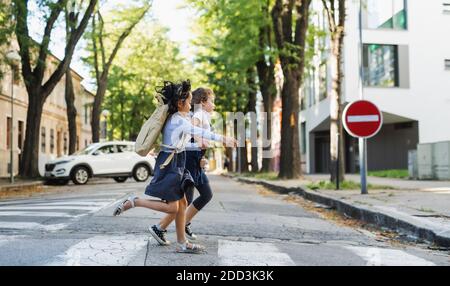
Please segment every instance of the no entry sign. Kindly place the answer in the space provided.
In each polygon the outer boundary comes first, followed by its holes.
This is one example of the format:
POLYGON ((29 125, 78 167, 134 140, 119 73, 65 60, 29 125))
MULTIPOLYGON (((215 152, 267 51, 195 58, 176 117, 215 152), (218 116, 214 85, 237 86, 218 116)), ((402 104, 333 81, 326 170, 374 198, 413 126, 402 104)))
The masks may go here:
POLYGON ((368 138, 372 137, 378 133, 381 128, 383 121, 382 114, 379 110, 376 105, 369 101, 365 100, 359 100, 348 104, 344 110, 342 119, 343 121, 344 127, 348 133, 354 137, 363 138, 368 138))

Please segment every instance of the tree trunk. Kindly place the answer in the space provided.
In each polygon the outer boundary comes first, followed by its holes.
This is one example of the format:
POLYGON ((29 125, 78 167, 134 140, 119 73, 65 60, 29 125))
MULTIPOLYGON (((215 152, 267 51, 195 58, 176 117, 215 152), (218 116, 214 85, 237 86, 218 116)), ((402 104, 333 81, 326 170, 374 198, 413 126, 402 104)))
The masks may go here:
POLYGON ((65 97, 67 108, 67 114, 69 134, 69 154, 72 154, 76 152, 77 138, 77 124, 76 126, 77 111, 74 103, 75 101, 75 96, 73 86, 71 71, 69 69, 66 73, 66 78, 65 97))
POLYGON ((338 23, 336 23, 336 8, 333 0, 330 4, 326 0, 321 0, 324 6, 328 16, 329 28, 331 35, 331 54, 330 61, 332 77, 332 88, 330 96, 330 181, 336 182, 337 178, 336 173, 339 169, 339 180, 342 181, 345 179, 345 165, 344 148, 345 144, 344 139, 345 138, 342 126, 342 109, 341 100, 342 96, 341 83, 343 76, 342 66, 341 62, 342 58, 342 53, 345 25, 345 0, 338 0, 338 23))
POLYGON ((92 140, 95 144, 96 143, 100 141, 100 120, 102 109, 101 111, 103 101, 107 86, 106 80, 101 80, 98 85, 98 87, 94 101, 92 113, 91 125, 92 133, 92 140))
POLYGON ((124 140, 125 136, 125 128, 124 111, 124 103, 123 94, 123 90, 121 90, 120 101, 120 112, 121 130, 121 140, 124 140))
POLYGON ((299 110, 299 89, 302 84, 305 60, 305 55, 306 33, 308 28, 309 8, 312 0, 291 0, 289 1, 277 0, 272 10, 272 18, 276 41, 280 54, 281 64, 285 79, 282 91, 282 121, 280 155, 280 167, 279 178, 297 178, 301 177, 301 159, 299 141, 299 128, 298 124, 299 110), (296 16, 294 24, 294 12, 296 16))
POLYGON ((287 69, 285 72, 285 82, 282 91, 282 117, 281 140, 280 169, 279 178, 297 178, 301 177, 301 159, 299 145, 299 131, 298 124, 299 102, 299 91, 300 83, 299 81, 300 77, 297 72, 287 69))
POLYGON ((343 36, 336 35, 332 40, 332 52, 330 60, 332 69, 332 88, 330 96, 330 181, 336 182, 336 175, 338 159, 338 151, 339 153, 339 179, 342 183, 344 179, 345 168, 344 147, 344 139, 342 127, 341 83, 342 74, 341 61, 341 43, 343 36), (338 133, 339 135, 339 145, 338 147, 337 140, 338 133))
POLYGON ((264 122, 262 138, 263 142, 263 154, 262 165, 261 172, 269 172, 271 169, 271 145, 272 123, 272 109, 274 96, 276 91, 275 84, 274 72, 274 68, 273 64, 267 66, 263 58, 262 60, 257 63, 257 67, 259 82, 259 88, 263 97, 263 101, 264 111, 266 115, 266 122, 264 122))
POLYGON ((40 176, 38 165, 39 156, 40 138, 40 126, 44 102, 41 96, 38 94, 39 90, 38 88, 30 88, 28 92, 28 98, 29 102, 27 110, 27 116, 26 131, 23 152, 22 157, 21 168, 19 172, 20 176, 28 178, 36 178, 40 176), (34 93, 29 91, 34 90, 34 93))
POLYGON ((254 68, 251 68, 248 74, 248 83, 250 87, 249 95, 249 99, 247 107, 247 113, 250 113, 250 123, 251 145, 251 172, 259 172, 258 159, 258 140, 257 142, 258 136, 256 106, 256 89, 255 76, 254 68))
POLYGON ((240 168, 241 173, 245 173, 249 172, 249 164, 247 156, 248 145, 246 140, 244 144, 246 146, 242 147, 238 147, 239 149, 240 154, 240 158, 238 156, 238 160, 240 159, 240 163, 241 169, 240 168))

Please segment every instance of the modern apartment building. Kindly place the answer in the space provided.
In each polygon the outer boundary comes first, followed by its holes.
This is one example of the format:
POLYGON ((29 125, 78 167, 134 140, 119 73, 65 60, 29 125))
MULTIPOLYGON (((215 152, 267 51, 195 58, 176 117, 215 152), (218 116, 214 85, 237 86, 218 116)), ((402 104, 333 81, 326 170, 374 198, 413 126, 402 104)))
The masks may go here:
MULTIPOLYGON (((363 79, 363 98, 375 103, 383 113, 384 124, 379 134, 368 140, 368 170, 408 169, 408 150, 417 149, 417 144, 444 141, 450 141, 450 36, 450 0, 362 0, 362 52, 360 47, 359 21, 360 9, 360 1, 349 1, 347 3, 347 14, 344 44, 343 66, 344 76, 342 84, 343 95, 342 103, 346 104, 360 98, 360 57, 362 53, 363 79)), ((327 94, 331 87, 331 74, 328 59, 329 40, 318 38, 316 42, 317 53, 309 70, 301 95, 302 99, 301 122, 301 149, 306 173, 329 173, 329 149, 330 147, 329 124, 330 104, 327 94)), ((358 148, 358 141, 346 134, 345 143, 346 172, 355 172, 359 169, 358 148)), ((317 12, 312 14, 314 24, 325 28, 327 22, 320 1, 313 1, 313 9, 317 12)))
MULTIPOLYGON (((11 117, 11 98, 12 92, 11 69, 7 66, 3 67, 4 75, 0 82, 0 177, 9 177, 10 151, 13 147, 14 167, 14 173, 18 174, 21 153, 24 143, 25 138, 28 101, 28 96, 22 78, 13 84, 14 96, 13 106, 15 115, 11 117), (11 146, 10 137, 10 133, 11 127, 13 130, 13 146, 11 146)), ((68 126, 65 97, 65 77, 63 77, 46 101, 44 106, 40 129, 39 156, 39 169, 42 176, 44 173, 44 166, 46 162, 59 156, 68 154, 69 138, 68 126)), ((94 95, 81 85, 83 78, 71 69, 75 95, 75 104, 77 111, 77 149, 81 149, 91 143, 91 129, 90 124, 91 108, 94 97, 94 95)), ((54 69, 59 61, 54 55, 48 55, 48 67, 46 78, 50 77, 50 72, 54 69)), ((17 50, 17 43, 13 43, 15 47, 17 50)))

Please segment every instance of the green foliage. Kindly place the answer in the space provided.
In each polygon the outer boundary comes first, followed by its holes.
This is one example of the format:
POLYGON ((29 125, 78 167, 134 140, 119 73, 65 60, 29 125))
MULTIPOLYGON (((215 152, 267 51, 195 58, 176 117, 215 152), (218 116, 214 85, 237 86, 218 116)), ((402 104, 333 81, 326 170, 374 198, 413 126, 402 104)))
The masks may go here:
POLYGON ((393 178, 409 178, 409 173, 407 169, 394 169, 390 170, 372 171, 367 172, 369 173, 367 174, 370 176, 380 177, 393 178))
POLYGON ((3 76, 4 70, 7 69, 7 65, 6 54, 8 51, 7 49, 10 43, 11 36, 13 32, 14 28, 14 24, 12 14, 13 16, 12 9, 12 5, 2 2, 0 4, 0 81, 3 76))
POLYGON ((268 58, 274 57, 274 50, 268 45, 261 48, 259 38, 261 26, 270 24, 270 16, 262 10, 270 1, 251 0, 245 1, 221 0, 212 1, 188 0, 189 4, 197 10, 199 15, 196 28, 198 37, 193 43, 198 47, 197 62, 197 72, 203 75, 203 84, 206 84, 215 91, 218 111, 244 111, 248 101, 248 93, 258 88, 252 83, 255 79, 250 79, 251 71, 262 55, 268 58))
POLYGON ((108 126, 112 133, 111 139, 135 139, 143 123, 153 112, 156 102, 154 101, 155 89, 162 84, 163 80, 175 81, 188 78, 192 79, 192 75, 188 72, 189 66, 185 64, 179 53, 179 47, 168 39, 167 29, 160 27, 157 23, 147 20, 139 24, 129 37, 119 52, 110 72, 107 93, 103 107, 109 110, 108 126))
POLYGON ((270 180, 278 180, 278 173, 276 172, 265 172, 261 173, 247 173, 239 174, 240 176, 253 178, 257 179, 270 180))

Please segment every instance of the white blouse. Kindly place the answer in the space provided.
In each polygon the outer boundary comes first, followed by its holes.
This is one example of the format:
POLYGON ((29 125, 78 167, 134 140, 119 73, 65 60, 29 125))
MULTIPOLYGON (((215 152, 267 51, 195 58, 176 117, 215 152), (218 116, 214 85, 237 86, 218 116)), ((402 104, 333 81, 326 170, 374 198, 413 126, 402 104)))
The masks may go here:
POLYGON ((209 140, 221 142, 224 138, 220 135, 205 129, 195 126, 191 123, 190 118, 182 116, 181 114, 177 112, 168 118, 163 130, 163 146, 162 151, 172 151, 175 147, 179 153, 185 150, 187 145, 191 138, 190 134, 196 136, 209 140), (172 148, 165 147, 170 145, 172 148), (183 142, 180 141, 183 139, 183 142))

